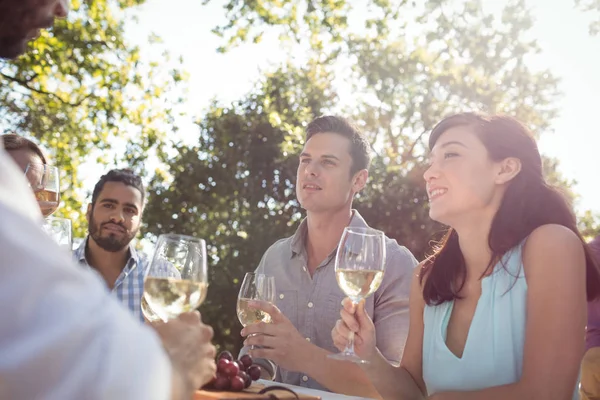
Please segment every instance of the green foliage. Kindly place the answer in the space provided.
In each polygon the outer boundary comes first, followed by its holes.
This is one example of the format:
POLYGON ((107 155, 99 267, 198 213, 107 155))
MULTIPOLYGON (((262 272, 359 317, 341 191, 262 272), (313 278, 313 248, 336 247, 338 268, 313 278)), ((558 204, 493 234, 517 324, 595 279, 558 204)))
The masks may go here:
MULTIPOLYGON (((429 219, 426 194, 422 177, 427 146, 424 139, 434 124, 449 113, 472 109, 513 114, 539 135, 545 132, 556 115, 557 79, 548 71, 533 71, 527 67, 527 57, 539 51, 536 43, 525 36, 532 23, 524 2, 513 2, 497 17, 484 13, 479 2, 428 1, 425 5, 402 1, 367 1, 368 14, 363 17, 364 29, 352 30, 348 23, 352 10, 348 1, 294 2, 267 0, 256 2, 231 0, 226 7, 230 23, 215 30, 227 40, 222 51, 255 38, 271 29, 288 36, 306 51, 309 64, 301 68, 288 65, 267 75, 252 92, 227 108, 216 103, 200 118, 198 144, 192 147, 177 145, 177 156, 169 160, 165 178, 157 177, 152 183, 150 203, 146 211, 146 225, 152 234, 172 231, 195 235, 208 239, 212 259, 211 282, 208 299, 202 309, 205 320, 214 326, 216 343, 235 351, 241 344, 234 303, 243 273, 255 268, 265 250, 277 240, 293 233, 302 214, 295 198, 294 186, 298 152, 303 144, 303 127, 316 115, 342 109, 361 125, 377 152, 370 174, 370 182, 354 204, 372 226, 381 229, 407 247, 421 260, 443 228, 429 219), (335 72, 340 63, 351 66, 351 72, 342 81, 352 87, 351 99, 336 97, 335 72), (333 25, 323 20, 329 17, 341 21, 333 25)), ((557 173, 555 160, 545 160, 547 179, 566 188, 570 185, 557 173)), ((291 56, 298 49, 291 46, 291 56)))
POLYGON ((589 13, 594 12, 596 16, 596 19, 590 23, 589 31, 591 35, 598 35, 600 32, 600 17, 597 12, 600 12, 600 0, 575 0, 576 7, 584 12, 589 13))
POLYGON ((81 212, 82 200, 75 191, 83 185, 77 173, 83 162, 90 161, 90 153, 98 156, 98 162, 101 166, 109 163, 104 154, 116 144, 125 161, 141 169, 148 152, 159 144, 166 131, 173 130, 173 109, 178 103, 176 93, 184 76, 178 71, 170 71, 149 60, 141 60, 139 49, 128 44, 123 38, 124 12, 131 7, 142 4, 145 0, 72 0, 71 5, 72 10, 68 19, 58 21, 52 31, 43 32, 40 38, 31 44, 28 53, 13 62, 0 62, 0 123, 6 131, 37 138, 42 145, 51 152, 51 161, 61 167, 63 205, 56 214, 72 218, 75 236, 82 236, 86 225, 81 212), (164 96, 171 92, 170 101, 164 102, 164 96))
MULTIPOLYGON (((223 7, 228 20, 225 25, 214 27, 213 32, 224 39, 224 45, 217 50, 223 53, 238 45, 249 42, 257 43, 261 41, 266 29, 277 26, 280 40, 297 42, 306 41, 314 48, 323 49, 325 43, 341 42, 342 38, 342 32, 348 26, 347 15, 351 8, 349 2, 345 0, 243 0, 228 0, 223 7)), ((202 4, 207 4, 213 0, 204 0, 202 4)))
POLYGON ((600 235, 600 214, 595 214, 588 210, 579 218, 579 228, 583 237, 588 241, 600 235))

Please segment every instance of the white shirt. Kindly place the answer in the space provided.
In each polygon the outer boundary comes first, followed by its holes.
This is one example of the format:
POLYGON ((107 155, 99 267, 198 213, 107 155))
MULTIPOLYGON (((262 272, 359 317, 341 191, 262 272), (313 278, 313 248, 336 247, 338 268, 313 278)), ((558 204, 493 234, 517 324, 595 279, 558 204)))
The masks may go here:
POLYGON ((76 265, 71 256, 42 231, 40 212, 21 172, 0 147, 0 399, 61 399, 169 399, 171 391, 171 366, 158 338, 151 328, 140 324, 109 293, 97 275, 76 265))

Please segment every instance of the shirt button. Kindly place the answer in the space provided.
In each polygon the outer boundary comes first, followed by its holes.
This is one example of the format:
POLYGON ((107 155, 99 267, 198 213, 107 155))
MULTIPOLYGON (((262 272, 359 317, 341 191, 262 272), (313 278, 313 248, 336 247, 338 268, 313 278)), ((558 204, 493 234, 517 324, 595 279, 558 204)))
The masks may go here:
POLYGON ((311 341, 310 337, 306 337, 306 339, 309 343, 311 341))
POLYGON ((307 270, 306 266, 303 266, 302 268, 305 273, 307 270))
POLYGON ((313 303, 312 302, 308 302, 308 308, 313 308, 313 303))
POLYGON ((304 382, 307 382, 308 380, 308 378, 305 374, 302 378, 303 383, 304 382))
POLYGON ((285 299, 283 298, 285 297, 283 293, 279 295, 280 300, 281 299, 285 299))

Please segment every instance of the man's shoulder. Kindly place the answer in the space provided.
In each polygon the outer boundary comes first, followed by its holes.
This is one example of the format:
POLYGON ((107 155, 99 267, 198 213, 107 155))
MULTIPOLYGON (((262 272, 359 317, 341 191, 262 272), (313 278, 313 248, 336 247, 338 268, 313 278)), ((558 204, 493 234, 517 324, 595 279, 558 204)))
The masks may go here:
POLYGON ((291 237, 287 237, 279 239, 274 243, 270 246, 269 246, 265 252, 265 257, 270 256, 276 256, 282 254, 287 254, 291 251, 291 247, 294 236, 289 236, 291 237))
POLYGON ((416 259, 410 250, 406 247, 398 243, 396 239, 390 238, 386 236, 386 256, 387 262, 386 269, 389 267, 397 268, 408 271, 409 269, 411 272, 418 263, 416 259))

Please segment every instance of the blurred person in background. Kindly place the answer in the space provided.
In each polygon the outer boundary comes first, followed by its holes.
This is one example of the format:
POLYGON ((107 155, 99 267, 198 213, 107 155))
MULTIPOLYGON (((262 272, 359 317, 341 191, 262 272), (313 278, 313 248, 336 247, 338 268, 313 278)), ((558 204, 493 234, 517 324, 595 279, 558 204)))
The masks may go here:
MULTIPOLYGON (((111 296, 97 274, 77 267, 68 253, 63 251, 41 228, 42 215, 22 171, 6 152, 0 142, 0 285, 0 399, 157 399, 191 399, 195 390, 212 379, 215 374, 215 348, 211 343, 213 330, 202 323, 197 312, 184 314, 166 323, 154 324, 154 329, 140 323, 111 296)), ((52 26, 55 18, 65 18, 69 9, 68 0, 0 0, 0 58, 15 58, 24 52, 28 42, 39 35, 40 30, 52 26)))

